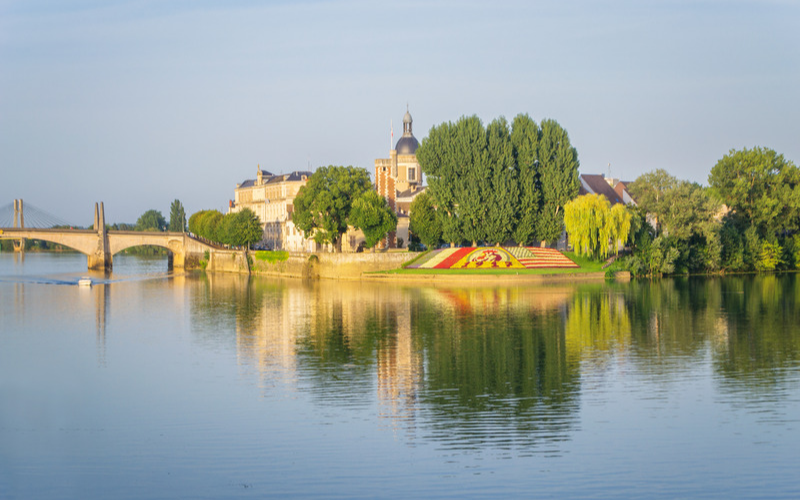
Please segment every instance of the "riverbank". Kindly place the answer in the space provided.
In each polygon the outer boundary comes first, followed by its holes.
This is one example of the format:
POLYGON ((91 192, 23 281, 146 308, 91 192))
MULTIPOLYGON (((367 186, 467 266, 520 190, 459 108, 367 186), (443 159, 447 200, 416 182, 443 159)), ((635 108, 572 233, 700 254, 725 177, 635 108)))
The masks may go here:
MULTIPOLYGON (((608 278, 604 272, 543 273, 537 274, 516 273, 512 271, 492 274, 471 274, 463 272, 439 272, 406 274, 396 273, 365 273, 359 278, 364 281, 377 282, 389 282, 415 284, 445 285, 490 286, 505 286, 519 284, 541 284, 604 281, 608 278)), ((627 271, 614 274, 614 281, 630 281, 630 275, 627 271)))
MULTIPOLYGON (((559 283, 583 281, 601 281, 607 278, 606 273, 601 270, 602 263, 577 262, 582 267, 571 269, 525 269, 503 270, 474 269, 452 270, 424 269, 403 269, 404 266, 418 258, 421 254, 408 252, 366 253, 324 253, 314 254, 279 252, 254 252, 249 271, 254 275, 301 279, 328 279, 332 280, 435 284, 476 284, 481 286, 511 284, 559 283)), ((629 272, 615 274, 617 280, 630 280, 629 272)))

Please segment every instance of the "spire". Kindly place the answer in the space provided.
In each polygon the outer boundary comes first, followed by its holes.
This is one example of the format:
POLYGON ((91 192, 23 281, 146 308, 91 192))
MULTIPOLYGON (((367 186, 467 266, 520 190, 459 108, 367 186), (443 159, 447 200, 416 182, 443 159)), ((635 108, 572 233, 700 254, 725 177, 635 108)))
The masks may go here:
POLYGON ((412 131, 412 124, 413 120, 408 109, 408 103, 407 106, 407 111, 403 118, 403 125, 404 129, 403 133, 403 137, 413 136, 412 131))

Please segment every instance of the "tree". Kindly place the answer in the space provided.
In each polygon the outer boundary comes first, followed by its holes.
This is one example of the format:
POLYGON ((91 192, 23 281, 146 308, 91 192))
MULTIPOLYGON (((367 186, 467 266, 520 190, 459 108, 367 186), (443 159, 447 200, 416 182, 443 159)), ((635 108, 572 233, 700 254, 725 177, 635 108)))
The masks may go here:
POLYGON ((615 204, 610 210, 608 215, 607 222, 609 228, 608 232, 612 241, 612 245, 616 253, 618 253, 619 248, 625 244, 632 226, 632 215, 623 204, 615 204))
POLYGON ((169 227, 169 231, 174 232, 185 232, 186 228, 186 217, 184 208, 180 201, 176 198, 171 205, 169 227))
POLYGON ((665 233, 679 239, 687 240, 694 236, 704 235, 708 225, 713 222, 715 216, 718 212, 720 207, 709 194, 708 190, 696 183, 691 183, 687 181, 677 181, 674 187, 663 193, 663 197, 660 203, 660 212, 659 216, 665 233))
POLYGON ((428 191, 434 203, 437 207, 436 215, 442 230, 442 238, 453 245, 462 239, 459 220, 456 211, 458 205, 457 194, 462 186, 461 173, 461 166, 456 156, 457 126, 450 121, 431 128, 427 136, 421 143, 416 152, 417 159, 420 163, 422 172, 428 177, 428 191))
POLYGON ((410 206, 409 223, 409 228, 412 233, 417 236, 420 240, 427 248, 432 249, 436 248, 439 244, 442 238, 442 229, 440 221, 437 216, 430 194, 426 191, 416 196, 410 206))
POLYGON ((554 120, 543 120, 541 129, 525 114, 514 119, 514 129, 502 118, 495 120, 485 129, 477 117, 463 117, 455 123, 446 123, 433 127, 418 149, 417 156, 423 172, 428 177, 429 189, 443 232, 443 238, 452 244, 462 241, 501 243, 513 238, 520 244, 526 244, 536 238, 552 241, 559 237, 563 229, 563 208, 565 203, 576 196, 580 188, 577 152, 571 145, 566 131, 554 120))
POLYGON ((564 210, 564 223, 576 253, 594 258, 605 258, 608 254, 611 243, 616 248, 618 244, 627 240, 631 225, 631 215, 623 205, 617 205, 613 210, 604 195, 588 194, 576 198, 565 205, 564 210))
POLYGON ((248 246, 263 239, 263 229, 260 221, 256 214, 249 208, 245 208, 240 211, 229 213, 222 218, 221 227, 219 231, 223 243, 236 246, 248 246))
POLYGON ((800 219, 800 169, 781 155, 768 148, 756 147, 750 150, 746 148, 740 151, 731 150, 711 169, 708 182, 718 197, 749 224, 754 226, 762 238, 774 239, 777 233, 797 230, 800 219))
POLYGON ((547 119, 542 121, 541 128, 542 132, 538 150, 539 172, 539 180, 542 197, 542 206, 538 221, 537 234, 540 239, 547 241, 554 241, 558 239, 564 227, 564 208, 566 204, 577 196, 580 188, 580 182, 578 172, 579 164, 577 150, 571 145, 567 132, 554 120, 547 119))
POLYGON ((629 191, 633 196, 638 206, 642 208, 645 212, 653 217, 655 224, 656 234, 660 234, 660 227, 666 208, 664 200, 668 192, 675 188, 678 184, 678 180, 663 169, 658 169, 641 175, 629 186, 629 191))
POLYGON ((368 190, 363 193, 353 202, 349 219, 350 225, 356 228, 361 229, 365 236, 366 244, 366 248, 374 248, 389 232, 397 230, 397 216, 388 204, 385 198, 373 190, 368 190))
POLYGON ((535 240, 539 214, 541 207, 541 190, 539 184, 539 171, 538 150, 541 131, 536 123, 527 115, 521 114, 514 118, 511 134, 511 139, 516 166, 519 195, 519 204, 513 238, 520 245, 527 245, 535 240))
POLYGON ((136 231, 163 231, 167 224, 165 219, 160 211, 151 209, 142 214, 137 221, 136 226, 136 231))
POLYGON ((220 229, 223 218, 222 213, 217 210, 202 210, 192 215, 189 219, 189 229, 193 234, 211 241, 218 242, 222 242, 223 239, 220 234, 220 229))
POLYGON ((477 115, 460 119, 457 123, 457 141, 455 150, 460 168, 458 179, 459 190, 456 194, 456 198, 462 238, 472 242, 473 246, 486 238, 486 219, 489 209, 488 204, 491 188, 491 172, 488 159, 486 131, 477 115))
POLYGON ((508 125, 503 117, 492 122, 487 128, 487 146, 490 181, 490 188, 486 194, 485 238, 487 242, 499 245, 512 238, 520 209, 519 199, 520 191, 517 169, 514 161, 513 146, 508 125))
POLYGON ((293 219, 295 226, 302 230, 306 238, 313 237, 318 244, 331 243, 339 253, 341 249, 341 236, 347 231, 349 218, 353 202, 364 192, 373 189, 367 170, 361 168, 338 166, 320 167, 309 179, 307 184, 300 189, 294 201, 293 219))

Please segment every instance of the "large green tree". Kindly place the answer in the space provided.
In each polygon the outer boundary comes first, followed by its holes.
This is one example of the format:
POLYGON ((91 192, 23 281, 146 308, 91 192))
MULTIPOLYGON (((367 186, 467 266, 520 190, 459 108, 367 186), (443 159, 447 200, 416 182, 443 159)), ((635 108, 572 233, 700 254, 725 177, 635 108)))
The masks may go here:
POLYGON ((410 206, 409 223, 409 228, 412 234, 418 237, 423 244, 429 249, 434 249, 438 246, 442 238, 442 229, 440 220, 437 218, 436 211, 429 193, 426 191, 416 196, 410 206))
POLYGON ((673 190, 678 184, 678 180, 663 169, 657 169, 641 175, 629 186, 629 190, 636 201, 637 205, 643 209, 653 220, 656 228, 656 234, 660 234, 660 227, 669 204, 665 201, 667 198, 667 193, 673 190))
POLYGON ((719 205, 713 197, 709 195, 708 189, 703 187, 696 183, 692 183, 684 180, 677 182, 674 188, 666 191, 661 203, 659 216, 665 233, 676 238, 687 240, 693 236, 705 234, 708 225, 714 222, 714 218, 720 209, 719 205))
POLYGON ((350 166, 329 166, 319 168, 309 179, 307 184, 300 189, 294 201, 293 221, 296 226, 303 231, 306 238, 312 237, 318 244, 332 244, 337 251, 341 252, 341 237, 347 230, 353 202, 364 192, 373 189, 367 170, 350 166))
POLYGON ((542 195, 539 183, 539 171, 538 150, 541 131, 535 121, 525 114, 521 114, 514 118, 511 133, 511 139, 517 174, 517 181, 519 192, 519 201, 513 238, 519 245, 526 245, 531 243, 535 240, 542 195))
POLYGON ((491 195, 491 170, 488 158, 486 130, 477 115, 460 119, 457 125, 457 146, 455 150, 457 154, 461 172, 458 178, 460 187, 456 197, 458 208, 457 212, 461 223, 462 237, 474 245, 486 238, 486 221, 489 210, 488 202, 491 195))
POLYGON ((542 203, 538 222, 537 235, 541 240, 554 241, 558 239, 564 228, 564 205, 578 195, 580 184, 578 171, 579 165, 577 150, 571 145, 567 131, 554 120, 546 119, 541 122, 541 137, 538 150, 539 172, 539 178, 542 197, 542 203))
POLYGON ((136 226, 136 231, 163 231, 167 225, 167 223, 161 212, 153 209, 151 209, 142 214, 137 221, 136 226))
POLYGON ((571 242, 576 252, 580 255, 587 255, 593 258, 605 258, 612 247, 616 249, 622 243, 626 242, 631 228, 631 215, 623 205, 618 204, 611 208, 610 202, 603 195, 587 194, 576 198, 566 203, 564 210, 564 223, 571 242))
POLYGON ((520 189, 517 169, 514 159, 513 146, 507 121, 503 117, 492 122, 487 128, 487 146, 490 186, 486 194, 485 239, 488 243, 500 244, 504 243, 513 237, 520 207, 520 189))
POLYGON ((428 190, 437 207, 436 215, 442 230, 442 238, 453 245, 463 239, 460 222, 457 211, 460 193, 466 184, 463 167, 458 157, 459 127, 450 121, 433 127, 417 149, 416 156, 428 181, 428 190))
POLYGON ((417 151, 417 157, 428 180, 430 194, 437 209, 445 240, 454 243, 462 241, 501 243, 513 238, 520 244, 528 244, 536 238, 553 241, 559 237, 563 229, 563 206, 578 194, 579 186, 577 151, 571 145, 566 131, 554 120, 543 120, 541 128, 526 115, 518 115, 511 129, 504 118, 496 119, 485 129, 477 117, 463 117, 455 123, 449 122, 433 127, 417 151))
POLYGON ((390 232, 395 231, 397 227, 397 216, 388 204, 385 198, 372 189, 363 193, 353 202, 349 219, 350 224, 357 229, 361 229, 365 236, 366 248, 374 248, 390 232))
POLYGON ((709 176, 709 184, 719 198, 750 225, 755 227, 760 237, 774 239, 776 234, 786 231, 797 231, 800 220, 800 169, 772 149, 756 147, 752 149, 730 150, 712 169, 709 176))
POLYGON ((224 239, 221 233, 221 226, 224 215, 216 209, 211 210, 203 210, 195 213, 189 219, 189 231, 198 236, 214 242, 220 242, 224 239))
POLYGON ((221 242, 226 244, 238 246, 248 246, 263 239, 263 228, 259 219, 255 213, 249 208, 245 208, 240 211, 227 214, 222 218, 221 227, 219 231, 221 242))
POLYGON ((169 225, 169 231, 174 232, 184 232, 186 229, 186 217, 185 210, 181 202, 176 198, 171 205, 169 225))

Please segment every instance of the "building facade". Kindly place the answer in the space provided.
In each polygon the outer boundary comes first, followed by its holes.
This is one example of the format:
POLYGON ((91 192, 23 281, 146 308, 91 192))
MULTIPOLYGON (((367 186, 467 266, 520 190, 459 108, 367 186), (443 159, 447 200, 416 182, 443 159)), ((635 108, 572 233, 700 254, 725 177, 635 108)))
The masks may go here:
POLYGON ((279 249, 298 252, 312 252, 318 250, 315 242, 304 237, 302 231, 295 227, 292 221, 293 203, 300 188, 306 184, 312 173, 307 171, 296 171, 286 174, 273 174, 260 168, 259 165, 255 179, 249 179, 237 185, 234 194, 234 199, 229 201, 229 212, 238 212, 245 208, 252 210, 259 218, 264 229, 264 243, 271 249, 279 249))
POLYGON ((398 217, 398 224, 396 233, 388 235, 387 242, 389 247, 397 246, 398 239, 402 239, 406 245, 409 240, 409 220, 410 206, 414 198, 426 189, 423 183, 423 177, 420 165, 416 157, 416 153, 419 143, 413 134, 412 128, 413 120, 408 109, 403 118, 403 133, 388 157, 375 160, 375 185, 377 192, 385 198, 398 217))

